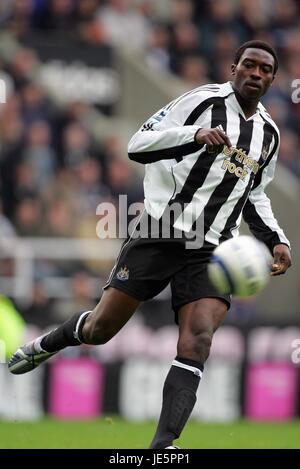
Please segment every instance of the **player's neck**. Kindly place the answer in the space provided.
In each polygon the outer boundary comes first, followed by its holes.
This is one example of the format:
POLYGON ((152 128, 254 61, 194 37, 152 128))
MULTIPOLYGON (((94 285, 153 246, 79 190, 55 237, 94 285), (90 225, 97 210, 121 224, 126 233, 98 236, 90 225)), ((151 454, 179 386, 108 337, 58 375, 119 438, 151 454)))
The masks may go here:
POLYGON ((255 114, 259 100, 255 101, 251 100, 252 101, 247 100, 240 95, 237 90, 234 90, 236 98, 245 115, 247 119, 253 115, 255 114))

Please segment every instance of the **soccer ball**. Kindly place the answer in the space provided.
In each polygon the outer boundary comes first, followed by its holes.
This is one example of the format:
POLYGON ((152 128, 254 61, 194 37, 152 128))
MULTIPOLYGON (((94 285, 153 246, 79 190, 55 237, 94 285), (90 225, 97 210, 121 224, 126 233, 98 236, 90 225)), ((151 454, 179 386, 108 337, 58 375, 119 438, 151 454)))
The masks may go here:
POLYGON ((225 241, 215 248, 210 262, 208 265, 208 270, 209 278, 220 294, 231 294, 236 297, 248 297, 257 294, 269 283, 272 260, 270 253, 265 245, 251 236, 239 236, 225 241))

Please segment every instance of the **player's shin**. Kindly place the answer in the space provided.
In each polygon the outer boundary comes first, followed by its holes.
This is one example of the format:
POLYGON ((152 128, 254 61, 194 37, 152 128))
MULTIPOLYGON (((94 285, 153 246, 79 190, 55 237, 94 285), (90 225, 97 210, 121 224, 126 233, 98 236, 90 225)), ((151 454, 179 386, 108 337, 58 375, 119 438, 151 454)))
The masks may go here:
POLYGON ((57 328, 42 338, 40 346, 43 350, 49 352, 55 352, 61 350, 66 347, 79 345, 84 341, 82 335, 82 329, 87 318, 91 311, 77 313, 57 328))
POLYGON ((196 394, 197 390, 203 370, 203 365, 196 361, 180 357, 176 357, 166 378, 163 391, 163 401, 162 408, 158 425, 155 435, 151 443, 150 448, 155 449, 165 448, 172 445, 174 439, 178 438, 188 420, 196 402, 196 394))

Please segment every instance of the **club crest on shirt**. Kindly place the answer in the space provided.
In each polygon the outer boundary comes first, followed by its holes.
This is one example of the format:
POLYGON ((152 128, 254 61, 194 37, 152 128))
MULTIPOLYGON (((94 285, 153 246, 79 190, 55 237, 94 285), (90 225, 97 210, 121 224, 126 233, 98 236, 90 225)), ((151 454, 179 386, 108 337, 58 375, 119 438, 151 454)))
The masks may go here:
POLYGON ((123 281, 127 281, 129 278, 129 269, 125 266, 123 267, 121 267, 116 276, 118 280, 123 281))
POLYGON ((261 156, 261 158, 264 160, 262 161, 266 161, 266 160, 268 156, 268 149, 267 145, 264 145, 262 149, 261 156))

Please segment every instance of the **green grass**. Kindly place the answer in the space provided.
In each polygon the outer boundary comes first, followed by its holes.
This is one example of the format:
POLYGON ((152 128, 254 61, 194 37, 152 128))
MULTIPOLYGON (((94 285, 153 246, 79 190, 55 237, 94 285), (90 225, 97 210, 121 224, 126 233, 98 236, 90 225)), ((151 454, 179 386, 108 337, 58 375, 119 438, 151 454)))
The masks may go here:
MULTIPOLYGON (((155 427, 155 422, 134 423, 126 421, 118 417, 104 417, 100 419, 91 421, 61 421, 47 418, 37 422, 0 422, 0 448, 109 448, 113 449, 118 448, 146 448, 151 440, 155 427)), ((242 421, 226 424, 212 424, 190 421, 180 439, 175 443, 184 448, 300 448, 300 420, 284 423, 260 423, 243 420, 242 421)))

